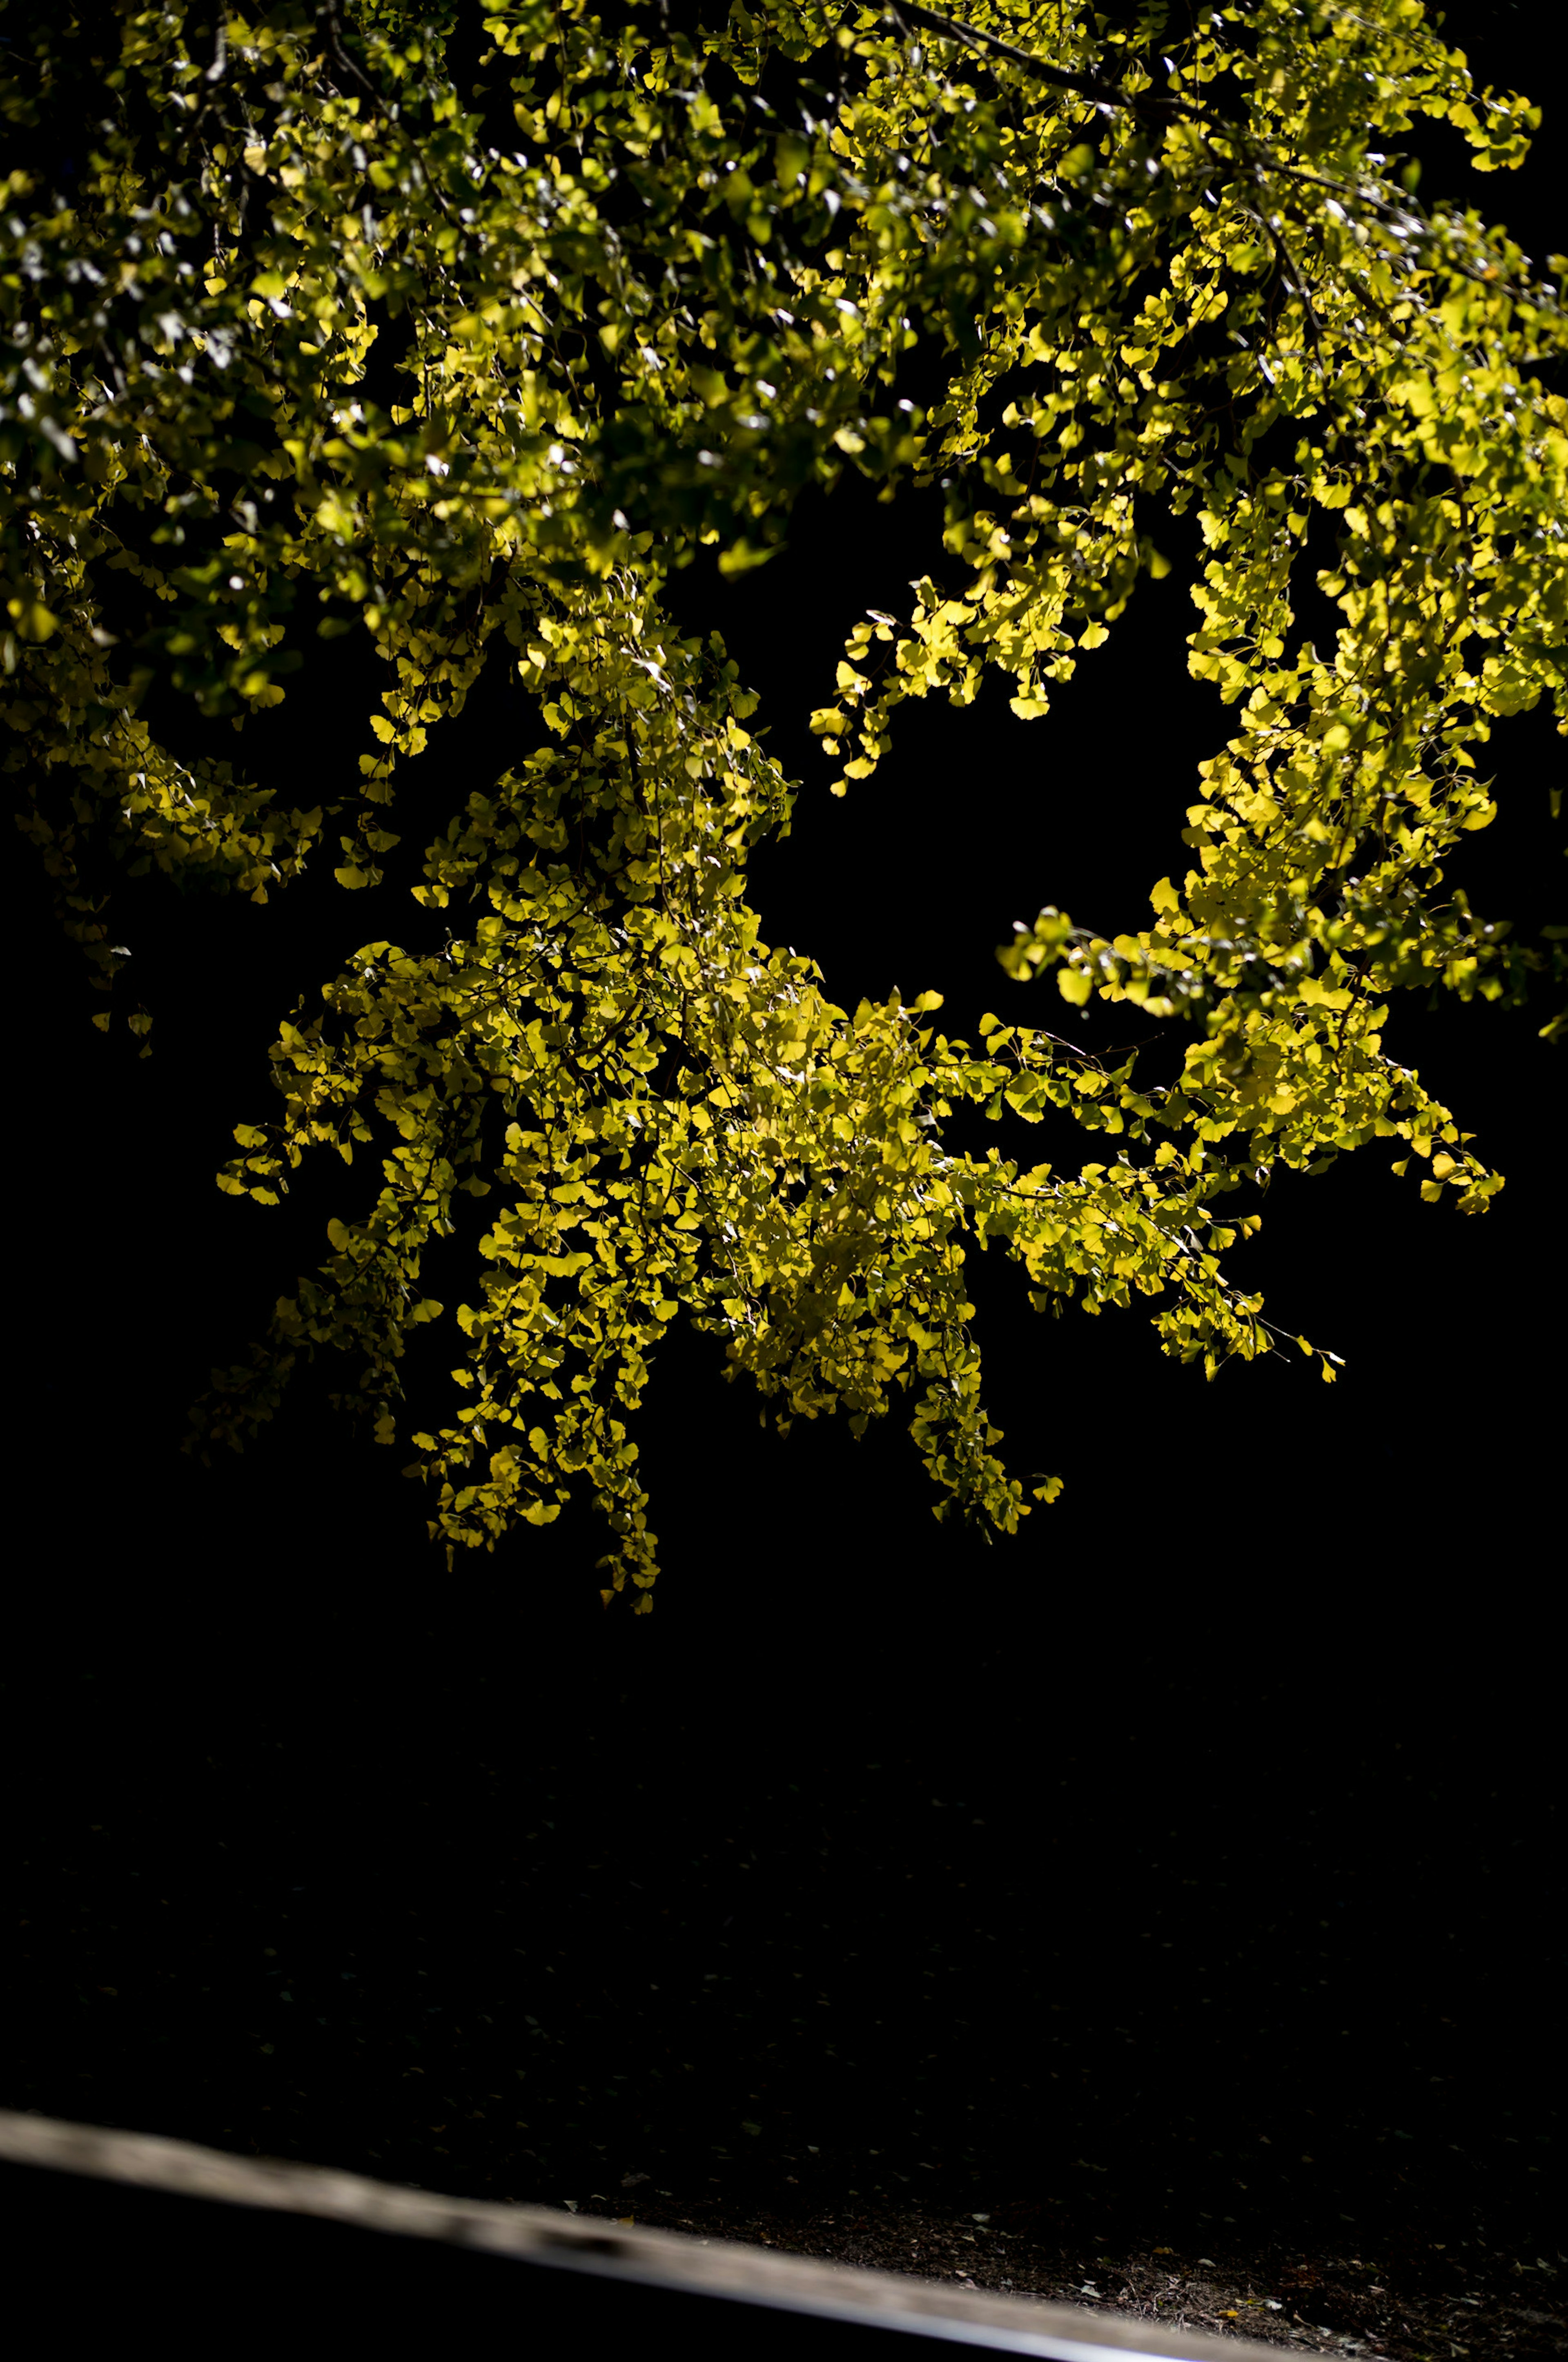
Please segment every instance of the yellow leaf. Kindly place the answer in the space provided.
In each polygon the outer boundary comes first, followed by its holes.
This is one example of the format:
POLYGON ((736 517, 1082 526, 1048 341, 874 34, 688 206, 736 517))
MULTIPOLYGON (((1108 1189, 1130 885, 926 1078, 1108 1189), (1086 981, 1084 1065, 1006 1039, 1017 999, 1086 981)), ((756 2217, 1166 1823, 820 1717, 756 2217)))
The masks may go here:
POLYGON ((20 636, 26 640, 39 643, 47 641, 58 629, 58 618, 41 601, 14 597, 7 602, 7 610, 20 636))

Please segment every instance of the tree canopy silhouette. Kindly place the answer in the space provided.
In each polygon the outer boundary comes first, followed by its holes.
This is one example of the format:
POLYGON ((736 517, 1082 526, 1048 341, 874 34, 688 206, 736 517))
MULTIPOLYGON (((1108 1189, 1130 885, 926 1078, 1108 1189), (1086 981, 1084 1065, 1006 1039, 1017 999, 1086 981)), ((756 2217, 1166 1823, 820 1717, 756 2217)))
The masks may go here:
POLYGON ((1415 0, 1255 0, 1246 8, 968 0, 963 11, 760 0, 678 30, 660 6, 529 0, 422 27, 416 10, 61 4, 11 28, 5 81, 3 498, 6 756, 31 836, 113 1012, 125 988, 109 896, 117 870, 268 900, 320 860, 349 893, 378 881, 397 844, 399 771, 453 722, 486 666, 514 668, 538 730, 501 776, 461 779, 424 858, 405 942, 368 941, 278 1032, 275 1109, 249 1110, 221 1187, 273 1204, 312 1150, 348 1165, 327 1261, 280 1302, 269 1333, 198 1407, 198 1440, 238 1443, 271 1415, 302 1356, 345 1356, 344 1400, 396 1440, 411 1333, 450 1326, 455 1396, 413 1413, 412 1451, 449 1549, 552 1520, 580 1486, 609 1520, 604 1584, 648 1606, 656 1558, 631 1427, 661 1338, 682 1313, 716 1336, 780 1422, 841 1413, 858 1433, 905 1391, 938 1507, 1008 1532, 1060 1483, 1010 1475, 982 1403, 965 1247, 1010 1256, 1036 1310, 1149 1304, 1166 1352, 1207 1368, 1289 1347, 1223 1258, 1256 1217, 1226 1212, 1237 1186, 1387 1139, 1428 1198, 1478 1211, 1501 1183, 1398 1055, 1394 996, 1416 988, 1513 1002, 1562 953, 1474 911, 1450 867, 1498 807, 1476 763, 1497 721, 1563 692, 1568 406, 1541 382, 1568 342, 1558 287, 1478 213, 1418 201, 1420 121, 1454 126, 1484 171, 1517 163, 1537 118, 1525 99, 1480 91, 1415 0), (705 546, 734 576, 780 549, 796 497, 850 470, 898 494, 939 482, 947 527, 907 611, 850 617, 834 698, 811 716, 842 795, 894 759, 908 700, 972 701, 995 669, 1025 719, 1111 635, 1143 576, 1166 572, 1161 520, 1191 513, 1205 542, 1190 665, 1230 710, 1185 830, 1193 864, 1108 935, 1048 907, 1000 955, 1068 1003, 1135 1002, 1177 1055, 1111 1065, 1036 1024, 984 1019, 973 1045, 938 1031, 939 993, 836 1007, 811 959, 768 946, 746 895, 748 855, 790 823, 796 790, 751 727, 756 704, 719 638, 682 635, 670 581, 705 546), (356 778, 322 778, 289 723, 352 636, 378 668, 356 778), (954 1118, 1035 1120, 1051 1108, 1091 1136, 1074 1171, 955 1146, 954 1118), (423 1279, 461 1191, 488 1201, 467 1303, 444 1308, 423 1279))

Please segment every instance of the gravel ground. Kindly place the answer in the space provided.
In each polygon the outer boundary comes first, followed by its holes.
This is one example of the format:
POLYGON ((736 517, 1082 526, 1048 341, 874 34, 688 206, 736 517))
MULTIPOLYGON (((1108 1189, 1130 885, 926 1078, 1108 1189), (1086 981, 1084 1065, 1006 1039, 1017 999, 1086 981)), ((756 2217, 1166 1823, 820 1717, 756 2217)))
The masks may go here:
POLYGON ((839 2263, 941 2279, 995 2292, 1031 2296, 1318 2353, 1388 2356, 1390 2362, 1450 2362, 1450 2357, 1559 2356, 1568 2352, 1568 2312, 1561 2289, 1567 2257, 1475 2261, 1460 2256, 1388 2260, 1277 2251, 1255 2257, 1186 2255, 1164 2247, 1127 2255, 1066 2246, 1041 2235, 1026 2206, 956 2216, 916 2210, 814 2213, 797 2219, 693 2204, 636 2189, 582 2202, 575 2211, 745 2242, 839 2263))

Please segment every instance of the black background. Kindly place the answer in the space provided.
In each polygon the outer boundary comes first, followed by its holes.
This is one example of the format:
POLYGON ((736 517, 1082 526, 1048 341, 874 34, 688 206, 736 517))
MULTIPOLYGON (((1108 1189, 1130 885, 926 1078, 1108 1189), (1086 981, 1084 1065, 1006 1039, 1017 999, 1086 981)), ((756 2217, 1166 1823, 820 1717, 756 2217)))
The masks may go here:
MULTIPOLYGON (((271 1214, 212 1188, 232 1127, 267 1107, 266 1047, 280 1015, 371 935, 414 937, 414 911, 394 885, 349 905, 323 872, 272 907, 148 896, 124 911, 156 1054, 89 1030, 92 997, 21 850, 12 858, 12 1526, 5 1681, 16 1870, 6 2102, 485 2194, 591 2201, 642 2171, 665 2191, 796 2205, 977 2192, 1103 2236, 1282 2237, 1540 2242, 1557 2160, 1560 1777, 1552 1734, 1561 1556, 1561 1220, 1553 1171, 1562 1067, 1535 1034, 1547 1011, 1399 1008, 1395 1039, 1509 1179, 1480 1220, 1426 1207, 1369 1151, 1317 1179, 1277 1182, 1246 1262, 1275 1318, 1346 1356, 1332 1389, 1298 1358, 1203 1378, 1163 1360, 1140 1317, 1037 1322, 995 1258, 976 1270, 992 1402, 1015 1468, 1063 1473, 1064 1497, 996 1548, 934 1524, 917 1461, 894 1420, 859 1444, 827 1426, 768 1436, 705 1338, 671 1343, 642 1429, 664 1569, 651 1618, 600 1610, 587 1515, 446 1573, 398 1466, 304 1400, 254 1454, 206 1473, 178 1452, 185 1406, 322 1247, 345 1183, 323 1169, 271 1214)), ((674 593, 683 621, 723 629, 803 794, 794 833, 754 865, 764 935, 817 956, 835 999, 938 986, 959 1034, 985 1010, 1049 1022, 1046 988, 1010 985, 992 948, 1046 900, 1113 932, 1188 857, 1176 832, 1223 712, 1184 672, 1186 544, 1040 724, 1014 723, 998 690, 970 713, 912 710, 882 775, 840 804, 806 729, 851 621, 940 561, 930 515, 846 487, 803 507, 789 554, 731 586, 695 568, 674 593)), ((1497 731, 1498 822, 1466 855, 1472 898, 1529 925, 1552 917, 1562 848, 1545 811, 1562 745, 1541 713, 1497 731)), ((425 761, 413 808, 433 820, 508 759, 527 712, 498 681, 425 761)), ((1552 109, 1527 174, 1466 184, 1538 254, 1563 246, 1552 109)), ((306 801, 358 750, 358 723, 337 673, 330 694, 286 707, 306 801)), ((1520 10, 1456 11, 1486 79, 1541 82, 1520 10)), ((1430 137, 1427 189, 1462 185, 1457 160, 1430 137)), ((1098 1044, 1127 1039, 1125 1010, 1080 1020, 1098 1044)))

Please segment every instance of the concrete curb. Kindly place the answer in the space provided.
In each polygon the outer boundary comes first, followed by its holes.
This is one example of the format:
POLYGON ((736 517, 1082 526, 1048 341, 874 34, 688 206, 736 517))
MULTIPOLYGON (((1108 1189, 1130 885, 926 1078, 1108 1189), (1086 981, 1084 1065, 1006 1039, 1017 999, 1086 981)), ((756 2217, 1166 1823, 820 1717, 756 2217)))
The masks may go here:
POLYGON ((734 2301, 1059 2362, 1102 2362, 1110 2350, 1179 2362, 1278 2362, 1277 2351, 1238 2337, 1221 2337, 1037 2299, 962 2290, 916 2278, 767 2252, 749 2245, 584 2218, 547 2208, 449 2198, 326 2169, 235 2156, 177 2140, 0 2110, 0 2159, 233 2205, 314 2216, 405 2236, 445 2241, 551 2267, 734 2301))

